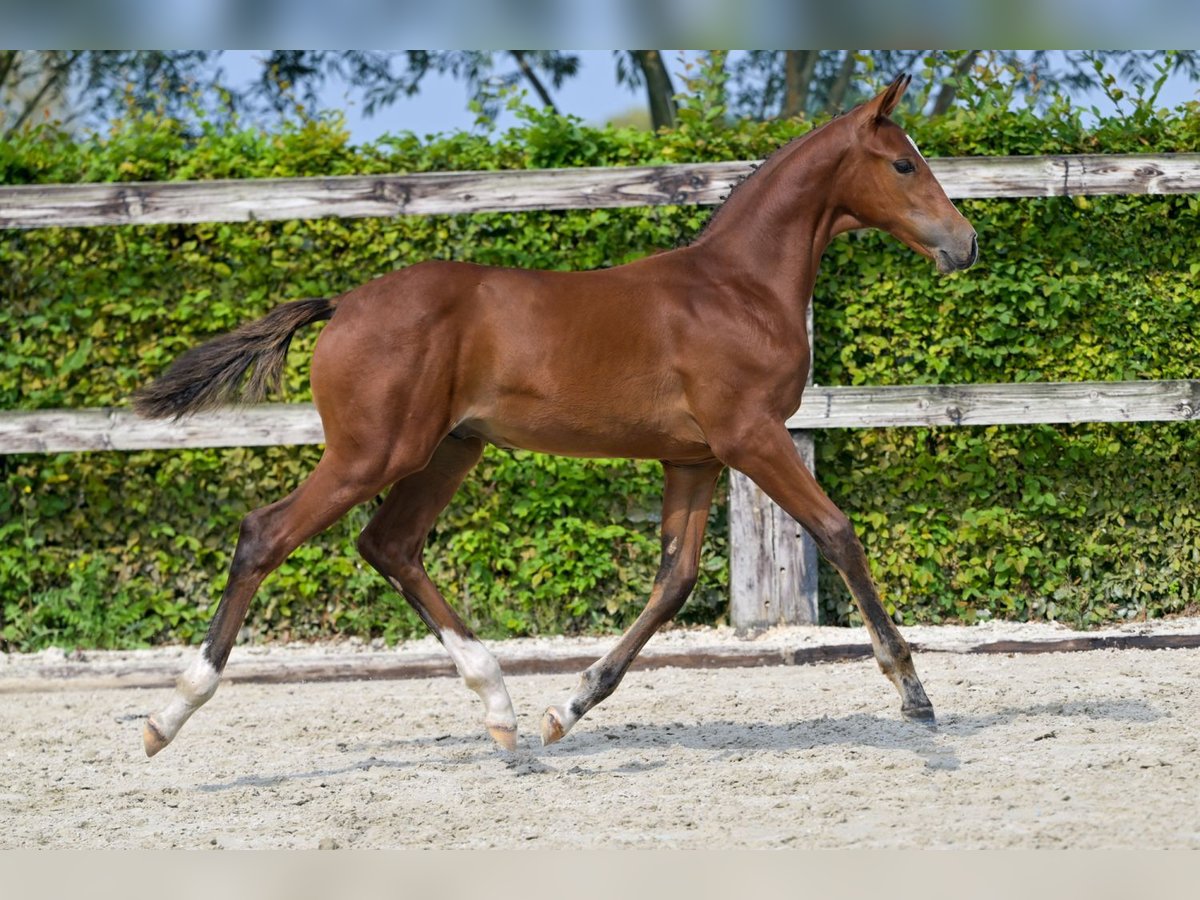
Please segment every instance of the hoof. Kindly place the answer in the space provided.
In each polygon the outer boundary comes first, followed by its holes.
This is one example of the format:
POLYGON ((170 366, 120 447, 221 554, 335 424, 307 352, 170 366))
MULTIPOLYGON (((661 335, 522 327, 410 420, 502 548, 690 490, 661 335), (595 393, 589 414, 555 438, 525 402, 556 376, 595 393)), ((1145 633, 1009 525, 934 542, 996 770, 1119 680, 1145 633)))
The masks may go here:
POLYGON ((152 717, 146 720, 143 730, 143 739, 144 747, 147 757, 153 757, 170 743, 170 739, 166 738, 159 730, 152 717))
POLYGON ((546 710, 541 723, 541 735, 543 747, 557 742, 566 735, 567 729, 563 724, 562 718, 556 707, 551 707, 546 710))
POLYGON ((517 734, 515 726, 490 725, 486 728, 493 739, 503 750, 511 752, 516 750, 517 744, 517 734))
POLYGON ((932 728, 936 727, 936 718, 932 705, 923 705, 925 706, 904 707, 901 711, 903 716, 911 721, 926 725, 932 728))

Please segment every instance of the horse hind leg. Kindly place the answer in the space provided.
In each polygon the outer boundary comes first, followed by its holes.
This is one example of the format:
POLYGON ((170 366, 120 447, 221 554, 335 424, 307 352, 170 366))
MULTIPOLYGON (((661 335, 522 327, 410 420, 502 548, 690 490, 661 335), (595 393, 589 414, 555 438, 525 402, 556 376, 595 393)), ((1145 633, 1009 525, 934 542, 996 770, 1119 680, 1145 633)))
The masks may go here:
POLYGON ((427 575, 422 559, 424 546, 434 522, 482 454, 482 441, 449 437, 442 442, 425 468, 397 482, 360 536, 358 546, 365 559, 403 595, 447 651, 467 686, 478 694, 485 706, 484 724, 495 742, 505 750, 515 750, 517 737, 516 717, 497 661, 453 610, 427 575))
POLYGON ((613 692, 623 678, 636 655, 659 628, 679 611, 694 587, 698 575, 700 551, 714 489, 723 464, 717 462, 699 466, 679 466, 664 464, 665 479, 661 536, 662 548, 661 562, 648 603, 631 627, 608 653, 583 672, 576 688, 561 704, 549 707, 541 720, 542 745, 549 745, 561 739, 583 715, 613 692))
POLYGON ((175 693, 168 705, 148 718, 143 730, 144 749, 152 757, 171 742, 188 718, 214 695, 237 634, 244 621, 251 600, 263 579, 281 564, 301 543, 327 528, 353 506, 372 497, 392 479, 376 470, 343 464, 327 453, 304 483, 285 499, 249 513, 242 523, 225 590, 196 659, 177 681, 175 693))

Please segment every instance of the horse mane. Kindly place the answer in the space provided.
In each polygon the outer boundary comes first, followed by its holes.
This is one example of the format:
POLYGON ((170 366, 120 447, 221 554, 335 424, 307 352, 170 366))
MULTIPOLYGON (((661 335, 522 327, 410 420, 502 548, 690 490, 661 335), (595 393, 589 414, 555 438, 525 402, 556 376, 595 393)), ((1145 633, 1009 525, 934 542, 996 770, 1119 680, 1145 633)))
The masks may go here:
POLYGON ((718 217, 746 184, 762 171, 766 169, 773 169, 787 157, 798 151, 810 138, 823 131, 831 124, 843 116, 839 115, 802 135, 790 140, 767 156, 761 163, 752 166, 752 170, 734 183, 729 192, 715 209, 697 234, 689 241, 683 241, 680 245, 688 245, 702 239, 718 217))

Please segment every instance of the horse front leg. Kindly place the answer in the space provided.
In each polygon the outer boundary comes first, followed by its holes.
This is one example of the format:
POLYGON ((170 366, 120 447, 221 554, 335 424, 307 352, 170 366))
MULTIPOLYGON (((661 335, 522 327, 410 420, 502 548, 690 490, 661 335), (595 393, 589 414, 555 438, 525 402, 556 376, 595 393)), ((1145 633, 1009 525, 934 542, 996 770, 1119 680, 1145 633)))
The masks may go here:
POLYGON ((541 726, 543 746, 559 741, 583 715, 613 692, 623 678, 636 655, 654 633, 681 609, 697 580, 701 545, 716 481, 725 465, 714 461, 696 466, 682 466, 664 463, 665 479, 661 535, 662 543, 661 561, 649 601, 635 622, 610 651, 582 673, 578 686, 563 703, 549 707, 544 714, 541 726))
POLYGON ((910 648, 881 604, 865 552, 848 518, 825 494, 798 455, 785 426, 771 421, 756 428, 742 428, 739 438, 723 448, 722 457, 727 464, 741 471, 810 533, 822 553, 838 570, 857 604, 871 639, 875 657, 881 670, 896 687, 902 699, 902 713, 905 717, 930 724, 935 722, 934 711, 914 668, 910 648))

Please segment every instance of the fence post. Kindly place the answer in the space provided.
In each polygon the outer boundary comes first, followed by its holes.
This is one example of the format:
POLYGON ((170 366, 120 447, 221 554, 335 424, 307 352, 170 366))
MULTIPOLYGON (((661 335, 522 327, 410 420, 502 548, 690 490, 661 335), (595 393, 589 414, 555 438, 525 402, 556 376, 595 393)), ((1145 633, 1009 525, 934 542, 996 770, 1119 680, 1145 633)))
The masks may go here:
MULTIPOLYGON (((817 550, 811 538, 802 527, 741 473, 731 470, 729 486, 730 622, 736 628, 742 629, 785 624, 817 624, 819 607, 817 584, 817 550)), ((809 472, 816 471, 813 431, 792 433, 793 442, 809 472)), ((807 324, 809 346, 813 346, 812 303, 810 299, 807 324)))
MULTIPOLYGON (((818 620, 817 571, 817 551, 811 539, 798 524, 740 472, 731 472, 729 491, 731 624, 739 629, 786 624, 816 624, 818 620)), ((793 433, 794 442, 811 471, 813 447, 811 432, 793 433)))

